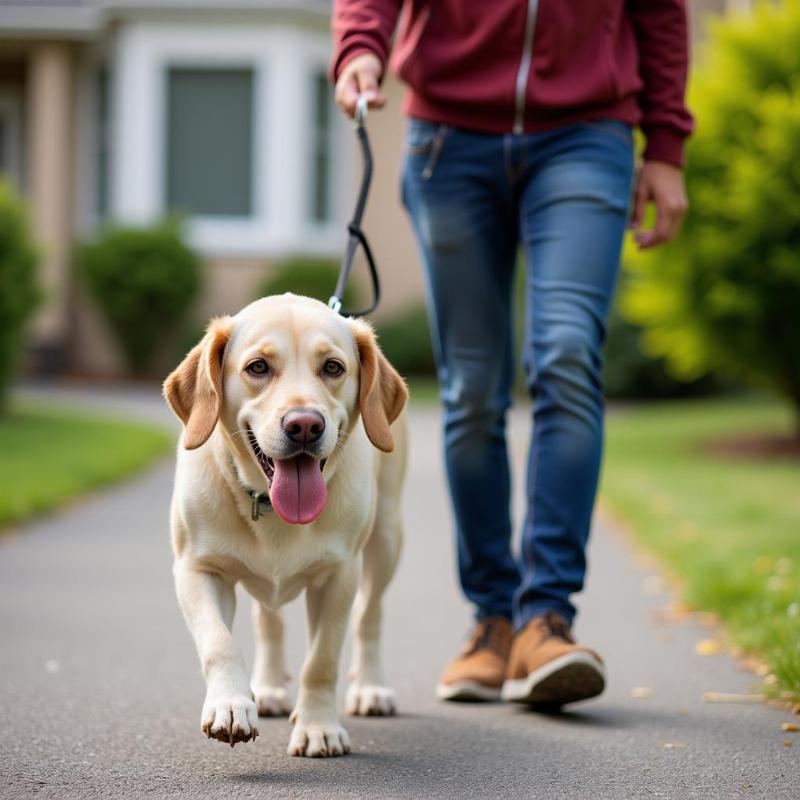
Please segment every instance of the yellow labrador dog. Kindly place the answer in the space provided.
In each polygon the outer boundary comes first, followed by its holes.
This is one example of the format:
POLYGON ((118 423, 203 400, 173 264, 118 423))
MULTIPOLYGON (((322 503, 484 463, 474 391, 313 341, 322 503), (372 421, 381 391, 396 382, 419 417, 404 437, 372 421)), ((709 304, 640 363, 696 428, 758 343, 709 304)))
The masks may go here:
POLYGON ((232 744, 257 737, 257 716, 289 713, 280 607, 306 590, 309 647, 301 674, 288 753, 298 756, 337 756, 349 752, 349 736, 340 723, 335 696, 338 666, 349 613, 355 595, 353 664, 345 707, 350 714, 392 714, 395 696, 382 679, 378 652, 382 595, 395 569, 401 544, 400 496, 405 469, 406 437, 403 410, 407 400, 407 387, 379 350, 372 329, 362 321, 342 318, 317 300, 286 294, 256 301, 234 316, 213 320, 205 336, 164 383, 165 398, 184 425, 178 456, 171 516, 175 580, 179 602, 197 648, 207 686, 200 727, 210 737, 232 744), (241 652, 231 634, 237 582, 254 598, 255 664, 249 681, 241 652))

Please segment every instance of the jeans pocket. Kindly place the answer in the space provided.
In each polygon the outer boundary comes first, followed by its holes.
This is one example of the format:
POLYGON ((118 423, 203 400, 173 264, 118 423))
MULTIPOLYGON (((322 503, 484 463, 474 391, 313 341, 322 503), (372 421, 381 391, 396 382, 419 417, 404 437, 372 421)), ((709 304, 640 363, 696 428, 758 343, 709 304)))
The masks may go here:
POLYGON ((409 155, 424 155, 429 154, 440 125, 437 123, 431 122, 417 118, 412 117, 408 119, 406 130, 406 147, 409 155))
POLYGON ((435 123, 411 117, 408 122, 406 138, 406 147, 407 155, 413 159, 420 159, 421 166, 420 175, 423 180, 427 180, 431 178, 441 155, 448 126, 442 123, 435 123))
POLYGON ((580 123, 586 128, 613 136, 627 145, 631 145, 633 140, 633 132, 631 126, 621 121, 613 119, 597 119, 580 123))

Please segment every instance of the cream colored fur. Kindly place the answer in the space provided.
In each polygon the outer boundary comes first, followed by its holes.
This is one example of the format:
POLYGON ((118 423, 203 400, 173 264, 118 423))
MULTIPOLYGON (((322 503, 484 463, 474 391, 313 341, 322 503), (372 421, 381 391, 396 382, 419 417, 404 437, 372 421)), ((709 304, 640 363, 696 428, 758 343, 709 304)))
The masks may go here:
POLYGON ((308 617, 308 650, 300 677, 288 753, 299 756, 336 756, 350 751, 349 737, 339 720, 335 692, 340 654, 353 601, 354 653, 346 706, 350 714, 389 714, 394 712, 394 695, 383 679, 379 661, 381 598, 397 564, 401 543, 400 496, 406 462, 405 385, 380 352, 370 327, 361 321, 344 319, 317 301, 290 295, 260 299, 235 316, 214 320, 206 335, 165 382, 165 396, 185 427, 179 446, 171 515, 175 583, 180 606, 195 642, 207 685, 200 726, 208 736, 232 744, 257 736, 257 716, 289 713, 280 607, 305 591, 308 617), (279 453, 283 435, 280 421, 289 408, 310 408, 322 414, 327 427, 320 442, 329 501, 316 521, 307 525, 287 525, 273 510, 251 521, 251 502, 241 484, 267 491, 269 484, 245 432, 249 426, 266 456, 279 453), (254 598, 255 662, 250 679, 232 633, 237 582, 254 598), (244 369, 256 357, 269 362, 271 375, 256 378, 244 369), (342 377, 332 378, 321 371, 331 357, 346 367, 342 377))

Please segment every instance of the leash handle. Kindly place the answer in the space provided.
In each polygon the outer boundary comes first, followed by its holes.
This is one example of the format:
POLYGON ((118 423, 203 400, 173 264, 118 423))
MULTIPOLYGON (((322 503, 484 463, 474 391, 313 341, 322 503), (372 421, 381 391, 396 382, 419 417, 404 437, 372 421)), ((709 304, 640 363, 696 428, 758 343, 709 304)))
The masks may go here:
POLYGON ((380 282, 374 257, 361 225, 362 220, 373 172, 373 160, 368 136, 365 125, 368 111, 368 98, 362 94, 357 100, 355 118, 357 135, 362 155, 363 167, 361 184, 353 216, 347 227, 349 235, 335 290, 328 303, 329 307, 337 313, 347 316, 364 316, 374 311, 380 301, 380 282), (346 290, 356 251, 359 247, 363 249, 369 270, 373 289, 373 302, 366 310, 342 312, 342 299, 346 290))

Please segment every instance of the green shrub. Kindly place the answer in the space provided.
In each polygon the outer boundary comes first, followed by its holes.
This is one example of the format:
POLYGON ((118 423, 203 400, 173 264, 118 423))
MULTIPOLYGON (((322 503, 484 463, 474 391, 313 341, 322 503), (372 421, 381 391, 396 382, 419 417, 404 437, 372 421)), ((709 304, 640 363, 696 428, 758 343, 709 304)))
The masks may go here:
POLYGON ((201 264, 199 258, 181 241, 178 226, 171 220, 146 228, 122 227, 106 229, 95 242, 81 246, 78 253, 78 264, 92 294, 101 307, 134 371, 140 373, 147 369, 158 345, 176 329, 201 288, 201 264))
POLYGON ((604 365, 603 378, 606 397, 616 399, 647 399, 703 396, 719 393, 728 387, 711 374, 695 380, 688 381, 676 379, 668 370, 663 358, 650 356, 642 349, 642 328, 626 320, 615 308, 610 318, 607 339, 604 350, 604 365))
POLYGON ((40 298, 36 277, 39 255, 33 241, 23 201, 7 182, 0 180, 0 410, 4 406, 22 346, 25 326, 40 298))
POLYGON ((706 59, 698 66, 689 99, 699 123, 688 149, 687 187, 692 207, 682 233, 674 243, 651 252, 631 254, 627 259, 632 277, 622 295, 622 308, 628 318, 645 327, 644 344, 650 353, 665 357, 670 368, 681 377, 696 378, 712 369, 777 389, 792 401, 800 422, 800 159, 800 4, 794 2, 759 4, 752 17, 735 16, 715 24, 706 59))
POLYGON ((435 375, 436 371, 427 316, 425 308, 422 304, 411 307, 376 325, 380 346, 386 356, 401 375, 410 376, 435 375))
MULTIPOLYGON (((338 262, 330 259, 307 257, 295 257, 287 260, 271 270, 268 276, 259 288, 258 297, 282 294, 287 292, 314 298, 327 303, 335 290, 340 266, 338 262)), ((351 274, 350 279, 343 301, 343 308, 356 310, 365 302, 355 277, 351 274)))

